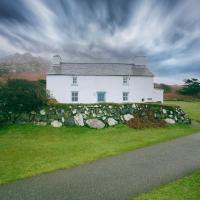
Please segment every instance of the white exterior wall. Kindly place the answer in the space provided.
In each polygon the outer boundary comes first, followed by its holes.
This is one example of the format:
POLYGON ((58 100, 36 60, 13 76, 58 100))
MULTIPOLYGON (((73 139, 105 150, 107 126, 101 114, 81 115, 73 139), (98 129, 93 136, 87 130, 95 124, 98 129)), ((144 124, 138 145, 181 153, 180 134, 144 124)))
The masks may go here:
POLYGON ((163 104, 163 93, 164 93, 163 89, 159 89, 155 88, 154 91, 154 102, 162 102, 163 104))
POLYGON ((142 98, 144 98, 144 101, 155 101, 154 98, 162 98, 155 95, 154 89, 153 77, 131 76, 128 85, 123 85, 123 76, 77 76, 77 86, 72 86, 72 76, 58 75, 47 75, 47 90, 49 90, 51 95, 60 103, 71 103, 71 91, 78 91, 79 95, 79 101, 75 103, 97 103, 97 92, 106 92, 106 102, 114 102, 118 103, 123 102, 123 92, 129 92, 129 98, 128 102, 142 102, 142 98))

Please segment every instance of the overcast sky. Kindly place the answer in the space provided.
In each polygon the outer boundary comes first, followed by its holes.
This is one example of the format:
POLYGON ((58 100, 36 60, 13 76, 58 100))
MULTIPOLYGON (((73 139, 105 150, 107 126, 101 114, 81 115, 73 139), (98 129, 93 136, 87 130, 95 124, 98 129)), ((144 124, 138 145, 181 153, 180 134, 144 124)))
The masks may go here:
POLYGON ((65 61, 74 62, 131 62, 134 56, 139 55, 146 55, 151 69, 157 77, 155 81, 160 81, 170 83, 180 83, 182 79, 189 77, 200 77, 200 0, 0 0, 0 57, 18 52, 19 53, 30 52, 30 53, 48 58, 55 54, 61 54, 65 61))

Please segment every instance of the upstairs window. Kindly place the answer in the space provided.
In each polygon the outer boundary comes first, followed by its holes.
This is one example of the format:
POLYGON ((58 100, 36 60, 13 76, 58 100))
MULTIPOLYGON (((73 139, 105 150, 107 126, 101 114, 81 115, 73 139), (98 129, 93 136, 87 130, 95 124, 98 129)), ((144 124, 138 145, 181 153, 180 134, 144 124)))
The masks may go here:
POLYGON ((123 85, 127 85, 128 83, 128 76, 124 76, 123 79, 123 85))
POLYGON ((72 103, 73 102, 78 102, 78 92, 76 91, 72 91, 71 96, 72 103))
POLYGON ((129 93, 127 92, 123 92, 123 101, 128 101, 128 97, 129 93))
POLYGON ((77 76, 73 76, 72 79, 72 85, 77 85, 77 76))

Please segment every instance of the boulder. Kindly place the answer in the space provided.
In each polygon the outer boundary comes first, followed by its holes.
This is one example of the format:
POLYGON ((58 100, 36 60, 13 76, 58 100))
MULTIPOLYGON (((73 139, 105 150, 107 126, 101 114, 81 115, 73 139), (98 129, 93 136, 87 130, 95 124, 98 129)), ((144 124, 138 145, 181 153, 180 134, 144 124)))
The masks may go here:
POLYGON ((124 116, 124 120, 127 121, 128 121, 133 118, 134 118, 133 115, 129 114, 125 114, 124 116))
POLYGON ((51 126, 57 128, 61 127, 62 125, 62 123, 57 120, 55 120, 51 122, 51 126))
POLYGON ((164 119, 166 123, 171 124, 175 124, 175 120, 170 118, 165 118, 167 119, 164 119))
POLYGON ((74 121, 76 125, 80 126, 84 126, 84 123, 82 114, 78 113, 80 114, 76 114, 74 117, 74 121))
POLYGON ((76 125, 73 117, 67 117, 69 118, 65 119, 64 125, 69 126, 75 126, 76 125))
POLYGON ((113 118, 108 118, 108 124, 109 126, 113 126, 119 123, 113 118))
POLYGON ((100 129, 105 127, 105 125, 101 120, 94 118, 95 119, 90 119, 86 120, 86 123, 89 127, 94 128, 100 129))

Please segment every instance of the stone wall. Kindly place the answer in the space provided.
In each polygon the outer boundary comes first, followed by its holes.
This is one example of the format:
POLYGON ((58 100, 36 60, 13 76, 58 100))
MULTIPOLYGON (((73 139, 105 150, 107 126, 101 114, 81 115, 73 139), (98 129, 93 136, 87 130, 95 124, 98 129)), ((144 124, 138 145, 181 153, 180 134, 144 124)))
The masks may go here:
MULTIPOLYGON (((162 119, 171 124, 178 123, 190 123, 190 120, 180 107, 161 105, 163 104, 143 104, 135 103, 131 104, 130 103, 126 104, 66 104, 55 104, 49 105, 45 107, 39 111, 33 111, 29 113, 20 114, 16 119, 16 123, 34 123, 40 125, 45 125, 50 124, 54 127, 60 127, 64 125, 69 126, 88 126, 92 128, 102 128, 110 126, 114 126, 118 124, 124 124, 129 120, 134 117, 134 114, 144 117, 151 113, 154 117, 158 119, 162 119)), ((4 116, 4 122, 8 122, 13 117, 11 113, 10 116, 7 120, 4 116)))

